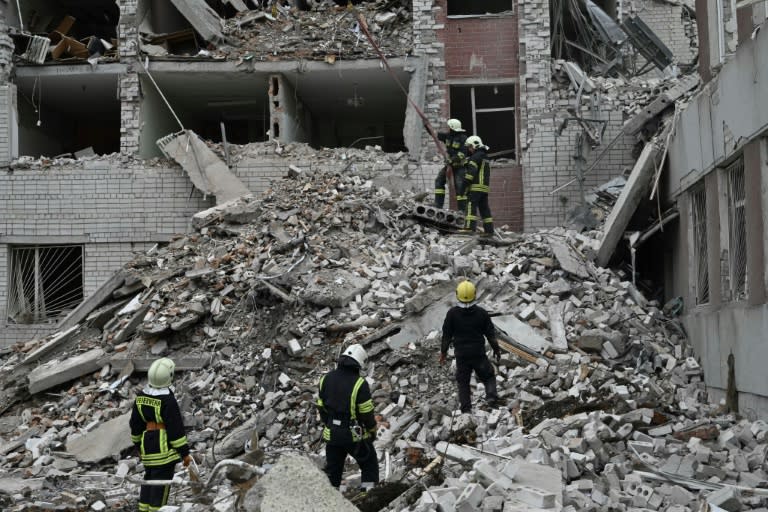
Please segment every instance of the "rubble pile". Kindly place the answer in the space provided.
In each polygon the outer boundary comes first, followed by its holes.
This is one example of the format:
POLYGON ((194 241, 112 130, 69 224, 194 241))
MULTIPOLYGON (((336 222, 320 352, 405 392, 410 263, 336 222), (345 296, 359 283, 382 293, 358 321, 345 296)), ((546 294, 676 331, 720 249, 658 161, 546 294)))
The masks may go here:
MULTIPOLYGON (((456 510, 695 510, 699 494, 725 510, 762 504, 761 498, 723 484, 754 488, 764 479, 767 424, 723 415, 707 404, 702 375, 678 321, 667 316, 661 304, 646 300, 623 273, 596 267, 588 258, 596 249, 599 232, 578 233, 559 229, 521 235, 501 231, 500 239, 444 234, 413 219, 414 195, 378 187, 375 172, 361 175, 349 170, 349 150, 329 150, 326 163, 338 171, 291 171, 258 199, 249 197, 201 212, 193 218, 194 231, 138 256, 99 290, 87 311, 74 311, 57 334, 13 347, 0 363, 0 502, 5 510, 99 510, 135 506, 142 469, 130 445, 126 414, 152 360, 166 354, 177 362, 175 384, 193 452, 207 479, 218 460, 241 456, 267 471, 281 466, 281 455, 296 451, 322 464, 323 447, 313 399, 319 377, 333 367, 342 348, 353 341, 366 345, 371 362, 368 370, 379 423, 376 443, 386 490, 399 489, 372 507, 375 491, 357 502, 362 510, 379 510, 394 498, 389 510, 456 510), (492 313, 504 352, 496 374, 505 407, 490 410, 482 403, 482 385, 474 386, 474 415, 458 415, 452 369, 437 363, 442 319, 454 300, 455 284, 464 276, 478 283, 481 303, 492 313), (242 454, 250 438, 261 451, 242 454)), ((174 485, 170 501, 185 511, 232 510, 241 500, 242 482, 229 475, 199 494, 189 485, 174 485)), ((348 490, 360 482, 356 468, 345 476, 348 490)))
MULTIPOLYGON (((597 100, 599 107, 608 110, 622 111, 626 120, 641 112, 643 108, 664 92, 677 86, 680 82, 680 78, 671 76, 644 78, 636 76, 625 78, 621 78, 601 76, 586 76, 576 63, 556 60, 552 64, 553 80, 563 86, 551 89, 560 107, 567 107, 573 105, 578 95, 579 88, 583 80, 582 94, 586 99, 591 94, 599 93, 597 100), (570 83, 572 87, 564 87, 570 83)), ((695 90, 690 90, 680 98, 675 98, 683 101, 694 95, 695 90)))
POLYGON ((180 45, 181 35, 173 37, 145 33, 142 37, 141 51, 154 57, 178 56, 232 60, 241 64, 251 61, 264 61, 286 59, 323 60, 332 65, 337 59, 374 59, 379 57, 361 31, 357 18, 358 12, 363 15, 384 56, 401 57, 410 53, 412 48, 411 11, 399 2, 378 0, 374 2, 363 2, 350 9, 323 2, 314 3, 308 11, 275 2, 273 10, 246 10, 229 19, 222 19, 224 41, 201 48, 194 43, 195 39, 191 31, 184 39, 190 42, 185 45, 180 45))

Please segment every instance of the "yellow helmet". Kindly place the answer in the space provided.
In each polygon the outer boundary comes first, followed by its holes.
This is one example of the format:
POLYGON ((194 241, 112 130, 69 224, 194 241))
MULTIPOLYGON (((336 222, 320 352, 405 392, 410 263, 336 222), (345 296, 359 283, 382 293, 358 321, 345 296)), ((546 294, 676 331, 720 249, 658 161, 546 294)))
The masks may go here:
POLYGON ((456 293, 457 298, 460 303, 466 304, 470 304, 475 301, 476 295, 476 289, 472 282, 468 281, 463 281, 457 286, 456 293))

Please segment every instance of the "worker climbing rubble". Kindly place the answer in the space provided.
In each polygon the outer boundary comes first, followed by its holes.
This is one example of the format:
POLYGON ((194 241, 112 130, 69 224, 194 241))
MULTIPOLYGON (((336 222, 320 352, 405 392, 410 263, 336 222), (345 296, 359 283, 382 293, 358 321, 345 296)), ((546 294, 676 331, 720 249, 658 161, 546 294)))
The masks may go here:
POLYGON ((361 468, 361 489, 367 490, 375 486, 379 479, 378 459, 373 442, 376 436, 376 424, 373 401, 368 383, 360 374, 360 370, 366 367, 367 353, 360 344, 352 344, 344 350, 338 361, 337 368, 323 376, 319 383, 319 392, 316 404, 324 425, 322 437, 326 444, 326 472, 332 485, 337 488, 340 486, 346 458, 350 454, 361 468))
MULTIPOLYGON (((182 460, 185 467, 189 466, 192 460, 178 403, 171 388, 175 367, 175 363, 170 358, 161 358, 154 361, 148 370, 148 384, 135 398, 130 420, 131 440, 139 450, 141 461, 145 468, 145 480, 172 480, 177 461, 182 460)), ((150 485, 141 485, 138 512, 156 511, 167 504, 170 486, 150 485)))
POLYGON ((478 209, 482 221, 485 235, 492 235, 494 231, 493 221, 489 204, 490 180, 490 173, 491 167, 487 157, 488 146, 484 145, 480 137, 475 134, 466 139, 466 146, 469 156, 465 169, 464 178, 465 186, 468 190, 465 228, 472 232, 476 229, 478 209))
POLYGON ((458 390, 460 409, 462 413, 470 413, 472 406, 471 402, 470 383, 473 370, 484 386, 488 405, 493 407, 500 405, 493 366, 485 353, 485 339, 491 345, 495 358, 499 360, 501 353, 496 337, 494 326, 487 311, 476 304, 476 288, 472 282, 466 280, 457 285, 456 294, 458 304, 447 311, 443 326, 443 332, 439 363, 445 364, 449 346, 453 345, 456 358, 456 379, 458 390))
POLYGON ((465 142, 467 138, 465 131, 462 127, 461 121, 457 119, 450 119, 446 122, 449 129, 447 132, 439 132, 438 135, 439 140, 444 142, 448 157, 447 161, 443 167, 439 172, 435 181, 435 206, 442 209, 445 201, 447 180, 448 173, 452 174, 456 197, 458 210, 463 211, 466 207, 467 198, 465 194, 465 186, 463 178, 463 172, 460 172, 466 162, 465 147, 465 142))

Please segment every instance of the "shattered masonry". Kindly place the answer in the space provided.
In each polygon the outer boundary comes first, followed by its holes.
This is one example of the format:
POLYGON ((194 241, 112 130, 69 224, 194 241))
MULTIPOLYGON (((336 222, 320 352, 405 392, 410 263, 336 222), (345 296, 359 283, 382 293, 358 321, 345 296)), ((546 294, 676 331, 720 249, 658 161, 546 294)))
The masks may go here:
MULTIPOLYGON (((0 404, 6 412, 0 419, 0 502, 10 512, 42 507, 110 509, 135 507, 137 460, 130 452, 125 412, 153 357, 166 354, 177 361, 176 387, 190 439, 208 488, 200 495, 182 481, 174 487, 174 505, 190 512, 209 510, 211 499, 219 510, 233 510, 242 492, 245 510, 303 507, 300 502, 316 502, 318 510, 355 510, 315 467, 324 458, 311 398, 318 378, 334 364, 341 343, 362 342, 371 354, 373 395, 380 421, 377 443, 383 473, 392 483, 353 501, 365 510, 428 511, 437 503, 446 510, 596 510, 602 508, 680 512, 698 510, 699 499, 728 511, 764 505, 765 498, 723 484, 754 488, 763 480, 768 424, 739 419, 708 403, 700 369, 677 318, 637 291, 624 273, 596 267, 583 254, 596 248, 598 231, 580 233, 560 228, 522 235, 505 232, 500 243, 444 235, 412 218, 414 195, 380 188, 369 177, 337 173, 342 154, 328 155, 328 171, 298 172, 277 181, 259 200, 247 199, 194 215, 194 228, 165 245, 140 252, 73 326, 51 337, 19 344, 2 357, 0 404), (491 411, 484 408, 482 386, 473 386, 476 414, 453 416, 455 389, 451 370, 437 366, 440 318, 452 303, 457 276, 469 276, 480 284, 481 301, 495 316, 505 352, 498 366, 500 393, 508 405, 491 411), (224 457, 248 464, 249 485, 232 469, 215 475, 211 468, 224 457), (243 454, 244 441, 257 432, 259 449, 243 454), (285 492, 285 481, 305 481, 300 494, 285 492), (131 363, 136 373, 121 373, 131 363), (43 391, 66 390, 58 396, 43 391)), ((348 471, 346 485, 354 488, 360 475, 348 471)))

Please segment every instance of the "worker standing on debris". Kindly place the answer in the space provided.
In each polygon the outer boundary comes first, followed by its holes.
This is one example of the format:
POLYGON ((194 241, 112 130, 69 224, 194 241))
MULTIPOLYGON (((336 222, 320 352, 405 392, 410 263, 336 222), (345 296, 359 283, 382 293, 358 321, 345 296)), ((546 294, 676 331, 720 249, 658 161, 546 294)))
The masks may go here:
POLYGON ((447 150, 448 158, 443 168, 439 172, 435 181, 435 206, 438 208, 443 208, 446 194, 447 176, 448 171, 451 170, 455 189, 457 203, 459 211, 463 211, 466 206, 467 197, 465 196, 463 177, 460 171, 466 162, 466 156, 464 152, 465 143, 467 136, 458 119, 448 119, 447 124, 449 132, 438 132, 438 139, 444 142, 447 150))
MULTIPOLYGON (((148 384, 135 398, 130 420, 131 440, 139 448, 141 461, 145 468, 145 480, 172 480, 176 463, 181 459, 185 468, 192 461, 179 406, 171 388, 175 368, 175 364, 170 358, 162 358, 153 362, 148 371, 148 384)), ((138 510, 142 512, 156 511, 168 503, 169 486, 149 485, 141 485, 138 510)))
POLYGON ((500 359, 500 349, 495 334, 495 328, 487 311, 476 304, 476 287, 469 281, 463 281, 457 286, 456 295, 459 304, 449 309, 444 320, 441 349, 439 360, 440 365, 445 363, 449 346, 453 343, 456 360, 456 376, 461 413, 471 413, 471 402, 470 381, 473 370, 485 387, 486 399, 490 406, 498 406, 500 402, 498 396, 494 369, 485 352, 485 339, 491 345, 495 358, 500 359))
POLYGON ((466 212, 466 220, 465 229, 474 232, 476 228, 478 209, 482 220, 485 235, 492 235, 494 231, 493 221, 489 204, 490 180, 490 173, 491 167, 487 157, 488 146, 484 145, 480 137, 475 134, 466 139, 466 146, 469 156, 465 169, 464 179, 468 188, 468 198, 466 212))
POLYGON ((326 444, 326 472, 333 487, 340 487, 346 456, 351 455, 361 468, 361 487, 365 490, 372 488, 379 480, 378 458, 373 444, 376 434, 376 423, 372 398, 368 383, 360 374, 360 370, 366 366, 367 354, 364 348, 358 344, 353 344, 343 351, 336 369, 323 376, 319 383, 319 393, 316 404, 324 426, 322 436, 326 444))

